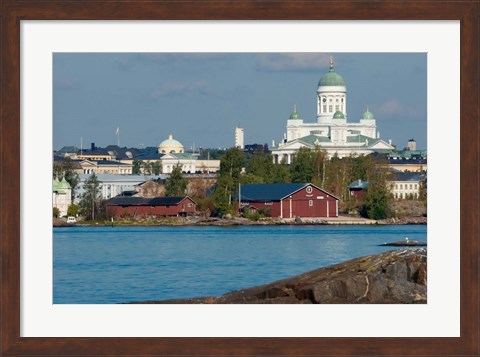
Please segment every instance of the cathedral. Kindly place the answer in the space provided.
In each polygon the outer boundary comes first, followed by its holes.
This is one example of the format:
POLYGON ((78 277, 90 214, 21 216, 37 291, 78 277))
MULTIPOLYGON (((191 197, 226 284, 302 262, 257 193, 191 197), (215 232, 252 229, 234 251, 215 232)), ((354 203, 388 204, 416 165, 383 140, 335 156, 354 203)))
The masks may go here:
POLYGON ((330 157, 336 155, 341 158, 354 154, 359 155, 367 155, 374 152, 389 152, 394 149, 390 140, 388 143, 381 139, 377 130, 375 117, 367 108, 358 123, 347 123, 347 93, 344 78, 335 72, 333 59, 331 56, 329 71, 320 78, 316 94, 316 103, 317 111, 316 122, 312 123, 304 121, 294 106, 292 113, 287 121, 287 129, 283 138, 276 147, 273 142, 271 150, 275 163, 280 163, 283 159, 288 165, 299 148, 304 147, 313 149, 317 146, 326 151, 330 157))

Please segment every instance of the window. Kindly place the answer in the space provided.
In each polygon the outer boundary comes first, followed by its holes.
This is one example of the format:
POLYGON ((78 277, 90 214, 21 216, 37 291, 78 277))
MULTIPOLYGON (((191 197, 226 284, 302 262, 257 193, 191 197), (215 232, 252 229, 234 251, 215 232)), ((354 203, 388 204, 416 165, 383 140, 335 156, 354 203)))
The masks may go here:
POLYGON ((401 183, 400 185, 400 189, 403 189, 403 185, 401 183))
POLYGON ((336 111, 339 111, 339 105, 336 105, 335 108, 336 111))
POLYGON ((326 110, 327 106, 325 105, 323 105, 323 112, 326 112, 327 108, 326 110))
POLYGON ((329 105, 329 112, 332 112, 333 108, 333 106, 331 105, 329 105))
POLYGON ((337 104, 339 101, 339 99, 337 97, 336 100, 337 104))
POLYGON ((410 183, 409 188, 412 189, 412 184, 411 185, 410 183))
POLYGON ((313 205, 313 200, 309 200, 309 206, 312 207, 313 205))
POLYGON ((273 205, 273 202, 266 202, 263 204, 268 205, 273 205))
POLYGON ((395 189, 398 189, 398 184, 395 184, 395 189))
POLYGON ((188 203, 187 205, 189 208, 193 206, 192 203, 188 203))
POLYGON ((306 188, 306 192, 310 194, 310 192, 311 194, 313 190, 311 186, 309 186, 306 188))

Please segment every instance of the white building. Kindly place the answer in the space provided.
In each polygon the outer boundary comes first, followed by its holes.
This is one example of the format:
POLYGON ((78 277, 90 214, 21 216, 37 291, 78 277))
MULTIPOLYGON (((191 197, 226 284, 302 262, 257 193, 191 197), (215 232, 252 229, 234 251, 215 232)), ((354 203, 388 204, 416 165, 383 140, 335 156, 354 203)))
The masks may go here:
MULTIPOLYGON (((134 191, 136 186, 143 182, 154 179, 165 179, 166 175, 155 176, 151 175, 127 175, 105 174, 97 174, 97 178, 100 183, 100 195, 102 199, 108 199, 116 196, 120 194, 124 191, 134 191)), ((84 187, 85 181, 92 175, 86 174, 80 174, 79 176, 80 180, 76 194, 76 201, 78 202, 82 194, 85 192, 84 187)))
POLYGON ((349 156, 354 153, 359 154, 369 154, 376 151, 389 151, 394 149, 393 145, 382 140, 377 130, 375 117, 367 108, 363 115, 357 123, 347 123, 347 92, 344 80, 334 69, 333 58, 330 58, 330 70, 320 78, 316 93, 316 105, 317 111, 316 122, 311 123, 305 122, 297 111, 295 106, 287 122, 286 132, 283 139, 277 146, 271 147, 275 162, 279 163, 283 160, 290 163, 297 150, 302 147, 313 148, 317 146, 327 151, 330 157, 336 154, 340 157, 349 156))
POLYGON ((69 183, 63 177, 62 180, 54 179, 52 188, 53 194, 52 199, 53 207, 56 207, 59 211, 59 216, 62 217, 67 215, 68 207, 72 204, 71 195, 71 187, 69 183))
POLYGON ((236 147, 243 150, 244 148, 244 129, 242 128, 236 127, 235 130, 235 147, 236 147))

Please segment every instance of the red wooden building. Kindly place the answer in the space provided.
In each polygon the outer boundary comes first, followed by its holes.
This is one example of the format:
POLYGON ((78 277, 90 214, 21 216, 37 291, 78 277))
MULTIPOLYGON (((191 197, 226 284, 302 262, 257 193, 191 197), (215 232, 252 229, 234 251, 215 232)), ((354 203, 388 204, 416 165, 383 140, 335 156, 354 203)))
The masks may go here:
POLYGON ((240 190, 242 207, 248 206, 252 208, 260 209, 261 208, 269 210, 271 217, 289 218, 300 217, 338 217, 338 204, 339 198, 312 184, 308 183, 300 183, 282 184, 249 184, 241 185, 240 190))
POLYGON ((111 199, 107 202, 107 217, 122 217, 161 216, 185 216, 193 214, 196 209, 196 204, 189 196, 179 197, 155 197, 151 198, 143 197, 132 197, 118 196, 111 199))

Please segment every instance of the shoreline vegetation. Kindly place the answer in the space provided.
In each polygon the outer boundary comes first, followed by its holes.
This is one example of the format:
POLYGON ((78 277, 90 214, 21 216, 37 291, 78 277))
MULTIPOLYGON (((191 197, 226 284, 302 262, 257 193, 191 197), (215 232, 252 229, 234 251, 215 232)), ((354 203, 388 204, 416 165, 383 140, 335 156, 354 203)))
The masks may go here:
POLYGON ((416 249, 408 248, 358 258, 334 265, 307 272, 293 277, 254 287, 233 291, 218 297, 214 296, 156 301, 132 302, 130 304, 427 304, 427 248, 416 249))
POLYGON ((206 218, 202 217, 176 217, 154 218, 128 219, 119 219, 112 221, 105 220, 91 221, 79 221, 73 224, 69 224, 63 219, 53 219, 53 227, 95 226, 195 226, 231 226, 254 225, 420 225, 427 224, 427 217, 423 216, 411 216, 399 218, 391 218, 378 220, 374 220, 360 217, 343 216, 328 218, 282 218, 262 218, 258 220, 252 220, 240 217, 215 218, 211 217, 206 218))

